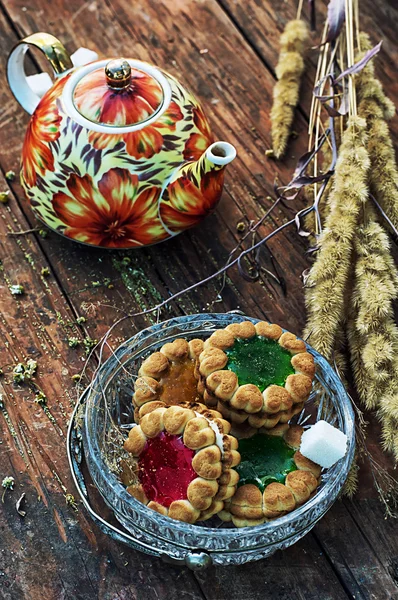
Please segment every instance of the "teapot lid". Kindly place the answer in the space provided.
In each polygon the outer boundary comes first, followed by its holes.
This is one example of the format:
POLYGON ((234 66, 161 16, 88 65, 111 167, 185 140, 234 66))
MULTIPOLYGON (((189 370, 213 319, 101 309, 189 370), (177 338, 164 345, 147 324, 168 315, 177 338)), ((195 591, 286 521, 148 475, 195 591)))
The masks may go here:
POLYGON ((94 123, 116 127, 122 127, 131 126, 143 123, 155 115, 161 109, 164 99, 164 91, 159 81, 146 70, 142 70, 136 67, 132 67, 126 59, 116 59, 108 62, 103 66, 90 71, 79 79, 73 91, 73 103, 78 112, 85 118, 94 123))

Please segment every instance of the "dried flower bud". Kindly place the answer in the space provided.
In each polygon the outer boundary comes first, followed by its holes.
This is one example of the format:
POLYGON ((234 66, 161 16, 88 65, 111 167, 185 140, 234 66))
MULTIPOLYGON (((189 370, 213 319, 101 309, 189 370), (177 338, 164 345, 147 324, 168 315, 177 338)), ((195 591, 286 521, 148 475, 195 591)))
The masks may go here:
POLYGON ((18 284, 14 284, 10 286, 9 287, 10 291, 12 295, 20 295, 24 294, 24 288, 22 285, 18 284))
POLYGON ((9 190, 5 190, 7 191, 0 192, 0 203, 4 204, 8 203, 9 199, 10 190, 9 192, 9 190))

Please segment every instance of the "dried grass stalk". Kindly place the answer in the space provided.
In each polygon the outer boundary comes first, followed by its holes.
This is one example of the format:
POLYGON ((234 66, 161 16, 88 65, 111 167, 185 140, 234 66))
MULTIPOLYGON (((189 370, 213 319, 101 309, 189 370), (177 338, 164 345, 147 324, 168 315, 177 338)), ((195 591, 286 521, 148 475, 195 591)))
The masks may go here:
POLYGON ((398 424, 398 419, 391 417, 386 417, 383 419, 382 434, 382 445, 384 450, 392 453, 394 458, 397 463, 398 461, 398 444, 397 440, 398 424))
POLYGON ((306 299, 308 318, 305 334, 313 346, 331 362, 334 353, 337 333, 345 321, 344 301, 349 275, 355 235, 359 212, 367 201, 368 196, 367 179, 369 167, 369 160, 366 148, 367 141, 366 122, 359 117, 351 117, 343 137, 334 177, 334 181, 329 200, 330 212, 326 220, 325 228, 319 240, 320 249, 307 281, 306 299))
POLYGON ((363 346, 364 340, 358 333, 355 322, 356 304, 351 309, 349 318, 348 318, 346 326, 348 343, 350 352, 350 360, 355 382, 356 389, 361 400, 366 407, 371 409, 377 407, 378 397, 378 393, 367 379, 366 371, 363 364, 361 351, 363 346))
POLYGON ((373 207, 366 206, 366 221, 360 225, 355 240, 356 263, 355 272, 355 282, 351 300, 352 316, 348 330, 352 365, 358 394, 364 405, 369 409, 376 408, 394 370, 394 364, 398 354, 398 329, 395 323, 392 303, 397 298, 398 274, 392 258, 388 236, 377 221, 373 207))
MULTIPOLYGON (((391 119, 395 113, 395 107, 389 98, 385 95, 380 81, 375 77, 374 66, 371 60, 358 75, 357 82, 358 95, 360 100, 359 107, 359 115, 366 119, 369 137, 368 142, 368 149, 371 165, 369 176, 369 185, 371 191, 395 227, 398 228, 398 173, 392 140, 386 120, 391 119)), ((361 48, 364 52, 372 47, 368 36, 362 33, 360 37, 361 48)), ((362 57, 363 53, 357 57, 362 57)))
MULTIPOLYGON (((347 390, 349 386, 346 376, 348 368, 347 351, 348 341, 346 332, 344 328, 340 328, 337 332, 336 337, 334 355, 332 364, 343 383, 347 390)), ((361 447, 357 445, 351 467, 342 491, 342 495, 352 498, 356 493, 358 486, 359 468, 358 461, 361 451, 361 447)), ((359 431, 361 438, 365 438, 365 424, 361 413, 354 403, 353 404, 357 414, 357 418, 356 427, 359 431)), ((345 299, 345 311, 348 312, 348 303, 350 296, 347 292, 345 299)))
POLYGON ((396 355, 389 381, 384 391, 380 395, 378 417, 382 426, 382 441, 383 449, 392 453, 396 462, 398 462, 398 359, 396 355))
MULTIPOLYGON (((333 183, 332 177, 328 182, 323 192, 321 200, 318 206, 319 217, 322 229, 330 210, 329 198, 333 183)), ((304 228, 310 233, 309 240, 311 245, 315 246, 317 242, 317 238, 315 222, 316 218, 314 211, 313 211, 304 216, 304 228)), ((322 167, 321 172, 327 172, 332 162, 332 151, 329 144, 325 143, 322 152, 322 167)), ((305 198, 309 205, 313 204, 315 200, 315 193, 320 188, 313 185, 310 185, 305 188, 304 192, 305 198)))
MULTIPOLYGON (((382 110, 382 115, 385 120, 389 120, 394 117, 396 111, 394 103, 388 98, 384 92, 381 82, 376 78, 375 74, 374 61, 370 60, 366 65, 356 76, 356 86, 359 103, 365 100, 374 100, 382 110)), ((359 43, 361 50, 357 55, 356 60, 362 59, 366 52, 372 49, 372 44, 367 33, 361 32, 359 38, 359 43)))
POLYGON ((365 217, 358 230, 355 240, 356 263, 354 288, 351 298, 351 308, 348 326, 348 335, 354 379, 359 396, 364 406, 369 409, 377 409, 382 426, 382 441, 384 449, 391 451, 398 460, 398 328, 394 319, 393 302, 398 296, 398 272, 392 258, 390 244, 387 234, 378 222, 374 208, 369 204, 366 208, 365 217))
POLYGON ((345 483, 342 492, 343 495, 348 497, 348 498, 352 499, 356 492, 358 487, 358 477, 359 473, 358 456, 356 452, 349 472, 345 483))
POLYGON ((276 158, 281 158, 285 152, 290 134, 294 116, 294 110, 298 103, 301 78, 304 68, 304 54, 309 41, 309 33, 307 24, 299 18, 288 22, 280 39, 281 47, 279 59, 276 69, 277 82, 274 87, 273 100, 273 106, 271 111, 272 139, 273 152, 276 158))

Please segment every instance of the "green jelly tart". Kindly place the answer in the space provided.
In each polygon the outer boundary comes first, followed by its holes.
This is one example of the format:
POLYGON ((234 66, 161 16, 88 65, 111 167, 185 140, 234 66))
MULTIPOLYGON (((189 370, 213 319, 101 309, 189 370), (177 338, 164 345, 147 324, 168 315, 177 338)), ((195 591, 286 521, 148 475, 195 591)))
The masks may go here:
POLYGON ((287 377, 295 372, 291 362, 291 354, 281 346, 274 340, 261 336, 257 335, 248 339, 236 339, 233 347, 224 351, 228 357, 226 368, 237 375, 239 385, 254 384, 263 392, 270 385, 275 384, 281 386, 285 384, 287 377))
POLYGON ((241 461, 236 469, 240 477, 239 486, 247 484, 255 484, 262 492, 271 482, 285 483, 286 476, 297 469, 294 459, 295 450, 286 443, 283 437, 279 437, 265 434, 255 434, 252 438, 239 440, 239 450, 241 457, 241 461))
POLYGON ((320 479, 321 467, 303 456, 299 450, 303 428, 297 425, 284 424, 275 426, 271 434, 257 433, 252 438, 239 440, 239 452, 241 456, 241 462, 236 469, 240 477, 237 490, 233 496, 225 502, 223 510, 218 514, 223 521, 232 521, 236 527, 242 527, 260 524, 288 513, 307 501, 316 491, 320 479))
POLYGON ((284 332, 280 326, 262 321, 255 324, 249 320, 229 325, 224 329, 216 331, 205 341, 203 350, 198 359, 199 389, 203 389, 203 397, 207 406, 219 410, 226 419, 238 424, 246 423, 251 427, 257 429, 263 428, 270 429, 280 423, 286 423, 301 410, 311 391, 315 370, 314 358, 307 350, 306 344, 292 333, 284 332))

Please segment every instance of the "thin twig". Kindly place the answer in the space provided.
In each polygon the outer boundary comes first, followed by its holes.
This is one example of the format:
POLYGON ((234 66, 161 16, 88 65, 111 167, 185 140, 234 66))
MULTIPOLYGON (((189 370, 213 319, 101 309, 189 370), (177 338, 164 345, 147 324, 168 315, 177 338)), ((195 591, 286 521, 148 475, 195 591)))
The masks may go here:
POLYGON ((395 227, 392 222, 383 210, 381 206, 373 195, 369 193, 369 197, 373 202, 379 211, 382 216, 386 221, 396 237, 396 242, 398 239, 398 231, 395 227))
POLYGON ((296 17, 297 21, 298 20, 302 17, 301 16, 303 5, 303 0, 299 0, 298 5, 296 17))
POLYGON ((5 235, 10 236, 16 236, 25 235, 38 232, 42 229, 38 227, 37 228, 27 229, 29 230, 17 231, 9 232, 5 235))

